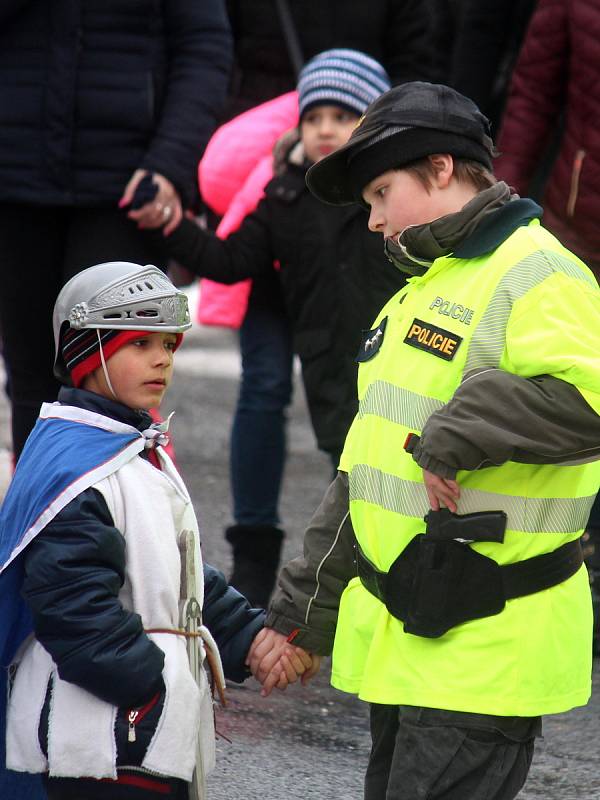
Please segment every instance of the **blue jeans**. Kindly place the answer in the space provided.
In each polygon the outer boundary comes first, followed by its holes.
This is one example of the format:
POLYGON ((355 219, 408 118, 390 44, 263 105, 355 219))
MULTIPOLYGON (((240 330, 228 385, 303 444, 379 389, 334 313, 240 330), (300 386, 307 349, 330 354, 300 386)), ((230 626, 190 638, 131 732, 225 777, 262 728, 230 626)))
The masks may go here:
POLYGON ((237 525, 274 526, 279 525, 278 504, 286 452, 285 410, 291 401, 293 348, 289 323, 283 309, 251 303, 240 331, 240 346, 242 362, 241 386, 231 434, 230 465, 234 520, 237 525))

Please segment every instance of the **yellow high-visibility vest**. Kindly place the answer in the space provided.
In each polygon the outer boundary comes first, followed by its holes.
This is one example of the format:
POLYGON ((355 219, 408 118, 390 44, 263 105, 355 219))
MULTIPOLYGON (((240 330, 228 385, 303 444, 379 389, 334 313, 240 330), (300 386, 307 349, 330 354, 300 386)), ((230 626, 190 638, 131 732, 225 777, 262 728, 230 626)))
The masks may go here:
MULTIPOLYGON (((499 368, 523 377, 549 374, 575 385, 591 406, 600 413, 600 294, 593 273, 535 220, 517 230, 494 251, 474 259, 439 257, 422 277, 414 278, 385 305, 365 346, 375 353, 359 367, 359 410, 347 438, 339 468, 349 474, 351 520, 362 550, 379 569, 386 571, 410 540, 424 529, 423 517, 429 508, 420 468, 403 448, 408 432, 420 433, 430 415, 448 402, 467 373, 478 368, 499 368)), ((501 614, 460 624, 436 640, 406 634, 401 623, 354 577, 342 595, 333 655, 332 684, 375 703, 414 705, 489 714, 528 716, 560 712, 587 702, 591 691, 592 613, 588 576, 584 565, 573 577, 547 590, 508 601, 501 614)), ((504 565, 549 552, 580 536, 600 482, 600 462, 548 466, 509 462, 501 466, 457 474, 462 493, 457 513, 502 509, 509 517, 504 543, 475 543, 472 548, 504 565)))

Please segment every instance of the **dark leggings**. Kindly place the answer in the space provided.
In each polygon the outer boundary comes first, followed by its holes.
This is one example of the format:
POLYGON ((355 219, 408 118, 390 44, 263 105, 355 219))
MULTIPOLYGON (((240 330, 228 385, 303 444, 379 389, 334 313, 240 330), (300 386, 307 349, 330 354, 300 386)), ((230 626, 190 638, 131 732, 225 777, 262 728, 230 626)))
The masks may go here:
POLYGON ((164 265, 163 253, 153 239, 146 236, 118 209, 41 207, 0 204, 0 273, 2 280, 0 295, 0 325, 11 396, 13 447, 17 457, 35 421, 42 401, 53 402, 56 398, 58 383, 53 376, 54 346, 52 327, 52 311, 57 294, 68 279, 85 268, 106 261, 117 260, 164 265))

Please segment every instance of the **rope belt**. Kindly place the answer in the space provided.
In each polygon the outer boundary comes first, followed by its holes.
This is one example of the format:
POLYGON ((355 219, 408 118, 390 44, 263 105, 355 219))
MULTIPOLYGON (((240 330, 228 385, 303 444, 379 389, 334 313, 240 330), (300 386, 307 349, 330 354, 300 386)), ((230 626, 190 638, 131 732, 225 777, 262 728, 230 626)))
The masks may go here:
POLYGON ((202 631, 198 632, 193 632, 182 629, 159 628, 143 629, 146 634, 169 634, 184 637, 190 639, 201 639, 205 646, 206 660, 209 668, 211 679, 211 687, 214 695, 215 689, 219 697, 221 704, 225 707, 227 704, 225 693, 225 685, 224 678, 220 661, 213 651, 213 645, 202 631))

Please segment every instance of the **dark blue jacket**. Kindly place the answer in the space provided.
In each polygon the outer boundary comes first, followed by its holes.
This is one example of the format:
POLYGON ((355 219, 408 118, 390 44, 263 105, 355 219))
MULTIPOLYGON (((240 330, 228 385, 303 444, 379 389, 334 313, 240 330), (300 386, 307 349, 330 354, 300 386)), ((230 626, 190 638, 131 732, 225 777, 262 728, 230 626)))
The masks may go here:
POLYGON ((135 168, 144 168, 161 173, 171 180, 185 200, 194 193, 196 167, 224 102, 231 60, 231 38, 222 0, 5 0, 0 6, 0 201, 49 205, 115 206, 135 168))
MULTIPOLYGON (((25 572, 23 594, 33 614, 35 635, 57 664, 60 677, 119 707, 116 730, 118 752, 127 748, 127 710, 145 705, 153 696, 158 695, 158 702, 137 729, 137 755, 127 752, 127 762, 141 761, 159 718, 165 696, 161 673, 165 655, 145 634, 140 616, 123 608, 117 596, 125 578, 125 538, 115 527, 104 498, 92 488, 83 492, 63 509, 27 548, 24 558, 25 572)), ((244 597, 228 585, 222 573, 206 564, 204 568, 205 590, 203 621, 213 635, 220 649, 226 676, 239 683, 249 675, 244 662, 251 642, 263 625, 264 611, 250 608, 244 597)), ((81 389, 62 389, 58 400, 113 418, 142 430, 151 424, 150 416, 81 389)), ((46 747, 49 695, 40 725, 40 745, 46 747)))

